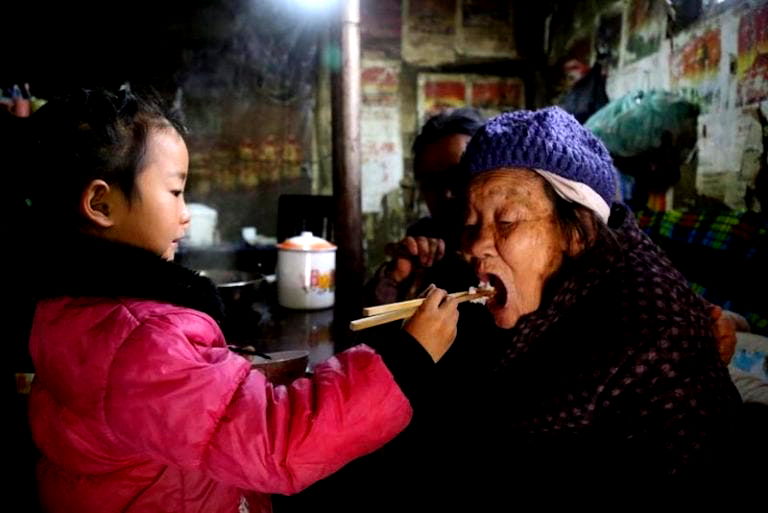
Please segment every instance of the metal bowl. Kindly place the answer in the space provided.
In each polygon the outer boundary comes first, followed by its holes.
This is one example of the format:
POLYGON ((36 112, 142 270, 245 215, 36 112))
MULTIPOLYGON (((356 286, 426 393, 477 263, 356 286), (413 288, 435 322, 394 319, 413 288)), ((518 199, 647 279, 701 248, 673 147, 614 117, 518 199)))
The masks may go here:
POLYGON ((252 361, 252 367, 264 373, 267 379, 274 384, 279 385, 286 385, 306 374, 307 368, 309 361, 309 352, 305 350, 289 350, 285 351, 270 352, 265 354, 271 358, 269 360, 256 355, 250 355, 246 357, 252 361))
POLYGON ((215 283, 219 289, 226 289, 257 285, 261 282, 263 278, 261 274, 235 270, 209 269, 204 270, 200 270, 199 274, 208 278, 215 283))
POLYGON ((237 341, 247 339, 261 319, 261 315, 254 307, 260 296, 260 287, 264 279, 260 274, 231 270, 204 270, 199 272, 214 282, 225 309, 225 316, 222 328, 227 339, 231 341, 237 341))

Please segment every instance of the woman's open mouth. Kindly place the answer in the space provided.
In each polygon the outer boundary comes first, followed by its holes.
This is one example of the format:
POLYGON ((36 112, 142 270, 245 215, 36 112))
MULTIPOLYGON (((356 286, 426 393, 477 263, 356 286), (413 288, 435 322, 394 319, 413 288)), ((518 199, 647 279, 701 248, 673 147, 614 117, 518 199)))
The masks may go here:
POLYGON ((495 295, 490 298, 487 304, 489 308, 494 307, 501 308, 505 306, 507 301, 507 290, 502 280, 497 276, 493 274, 486 274, 486 280, 490 286, 494 288, 496 292, 495 295))

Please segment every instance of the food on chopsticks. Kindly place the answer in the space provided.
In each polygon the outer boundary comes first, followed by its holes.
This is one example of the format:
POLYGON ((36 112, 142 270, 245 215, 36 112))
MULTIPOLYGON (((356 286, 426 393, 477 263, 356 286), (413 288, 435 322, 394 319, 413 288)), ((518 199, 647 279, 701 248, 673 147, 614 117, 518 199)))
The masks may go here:
MULTIPOLYGON (((425 298, 417 299, 364 308, 363 311, 364 317, 350 322, 350 330, 356 331, 398 320, 405 319, 411 317, 425 300, 425 298)), ((494 289, 487 284, 483 287, 482 284, 478 288, 472 287, 467 291, 457 292, 447 295, 458 300, 458 302, 471 301, 479 299, 486 299, 496 293, 494 289)))
POLYGON ((475 294, 479 292, 483 292, 483 294, 476 298, 470 300, 470 302, 485 305, 490 297, 492 297, 496 292, 494 287, 490 285, 490 283, 486 281, 481 281, 477 287, 469 287, 469 294, 475 294))

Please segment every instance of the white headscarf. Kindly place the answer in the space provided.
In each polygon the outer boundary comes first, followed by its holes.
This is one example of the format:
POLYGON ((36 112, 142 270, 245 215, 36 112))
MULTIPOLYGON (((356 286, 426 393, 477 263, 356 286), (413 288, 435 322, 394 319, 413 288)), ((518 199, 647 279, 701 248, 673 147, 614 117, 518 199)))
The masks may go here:
POLYGON ((579 204, 592 210, 607 224, 610 213, 610 207, 606 202, 599 194, 586 184, 568 179, 551 172, 539 169, 533 169, 541 176, 554 188, 557 194, 565 200, 579 204))

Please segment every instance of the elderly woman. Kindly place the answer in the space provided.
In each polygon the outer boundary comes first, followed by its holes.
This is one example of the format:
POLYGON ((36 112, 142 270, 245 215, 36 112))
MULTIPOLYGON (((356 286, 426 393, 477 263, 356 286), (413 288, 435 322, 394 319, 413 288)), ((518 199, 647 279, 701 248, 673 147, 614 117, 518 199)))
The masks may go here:
POLYGON ((530 491, 546 486, 607 486, 640 489, 650 484, 680 486, 714 477, 722 468, 722 442, 739 399, 715 345, 707 306, 689 288, 661 251, 639 230, 629 209, 615 201, 615 172, 608 153, 600 141, 561 108, 505 113, 491 120, 472 138, 462 159, 469 177, 462 249, 480 279, 495 287, 496 295, 485 305, 495 327, 475 312, 461 314, 453 367, 480 360, 472 379, 489 384, 486 401, 453 388, 450 400, 463 397, 481 405, 483 423, 462 414, 447 424, 458 428, 450 436, 473 434, 471 452, 482 456, 464 468, 486 468, 489 458, 503 462, 503 474, 476 473, 475 483, 487 489, 496 476, 500 484, 530 491))

